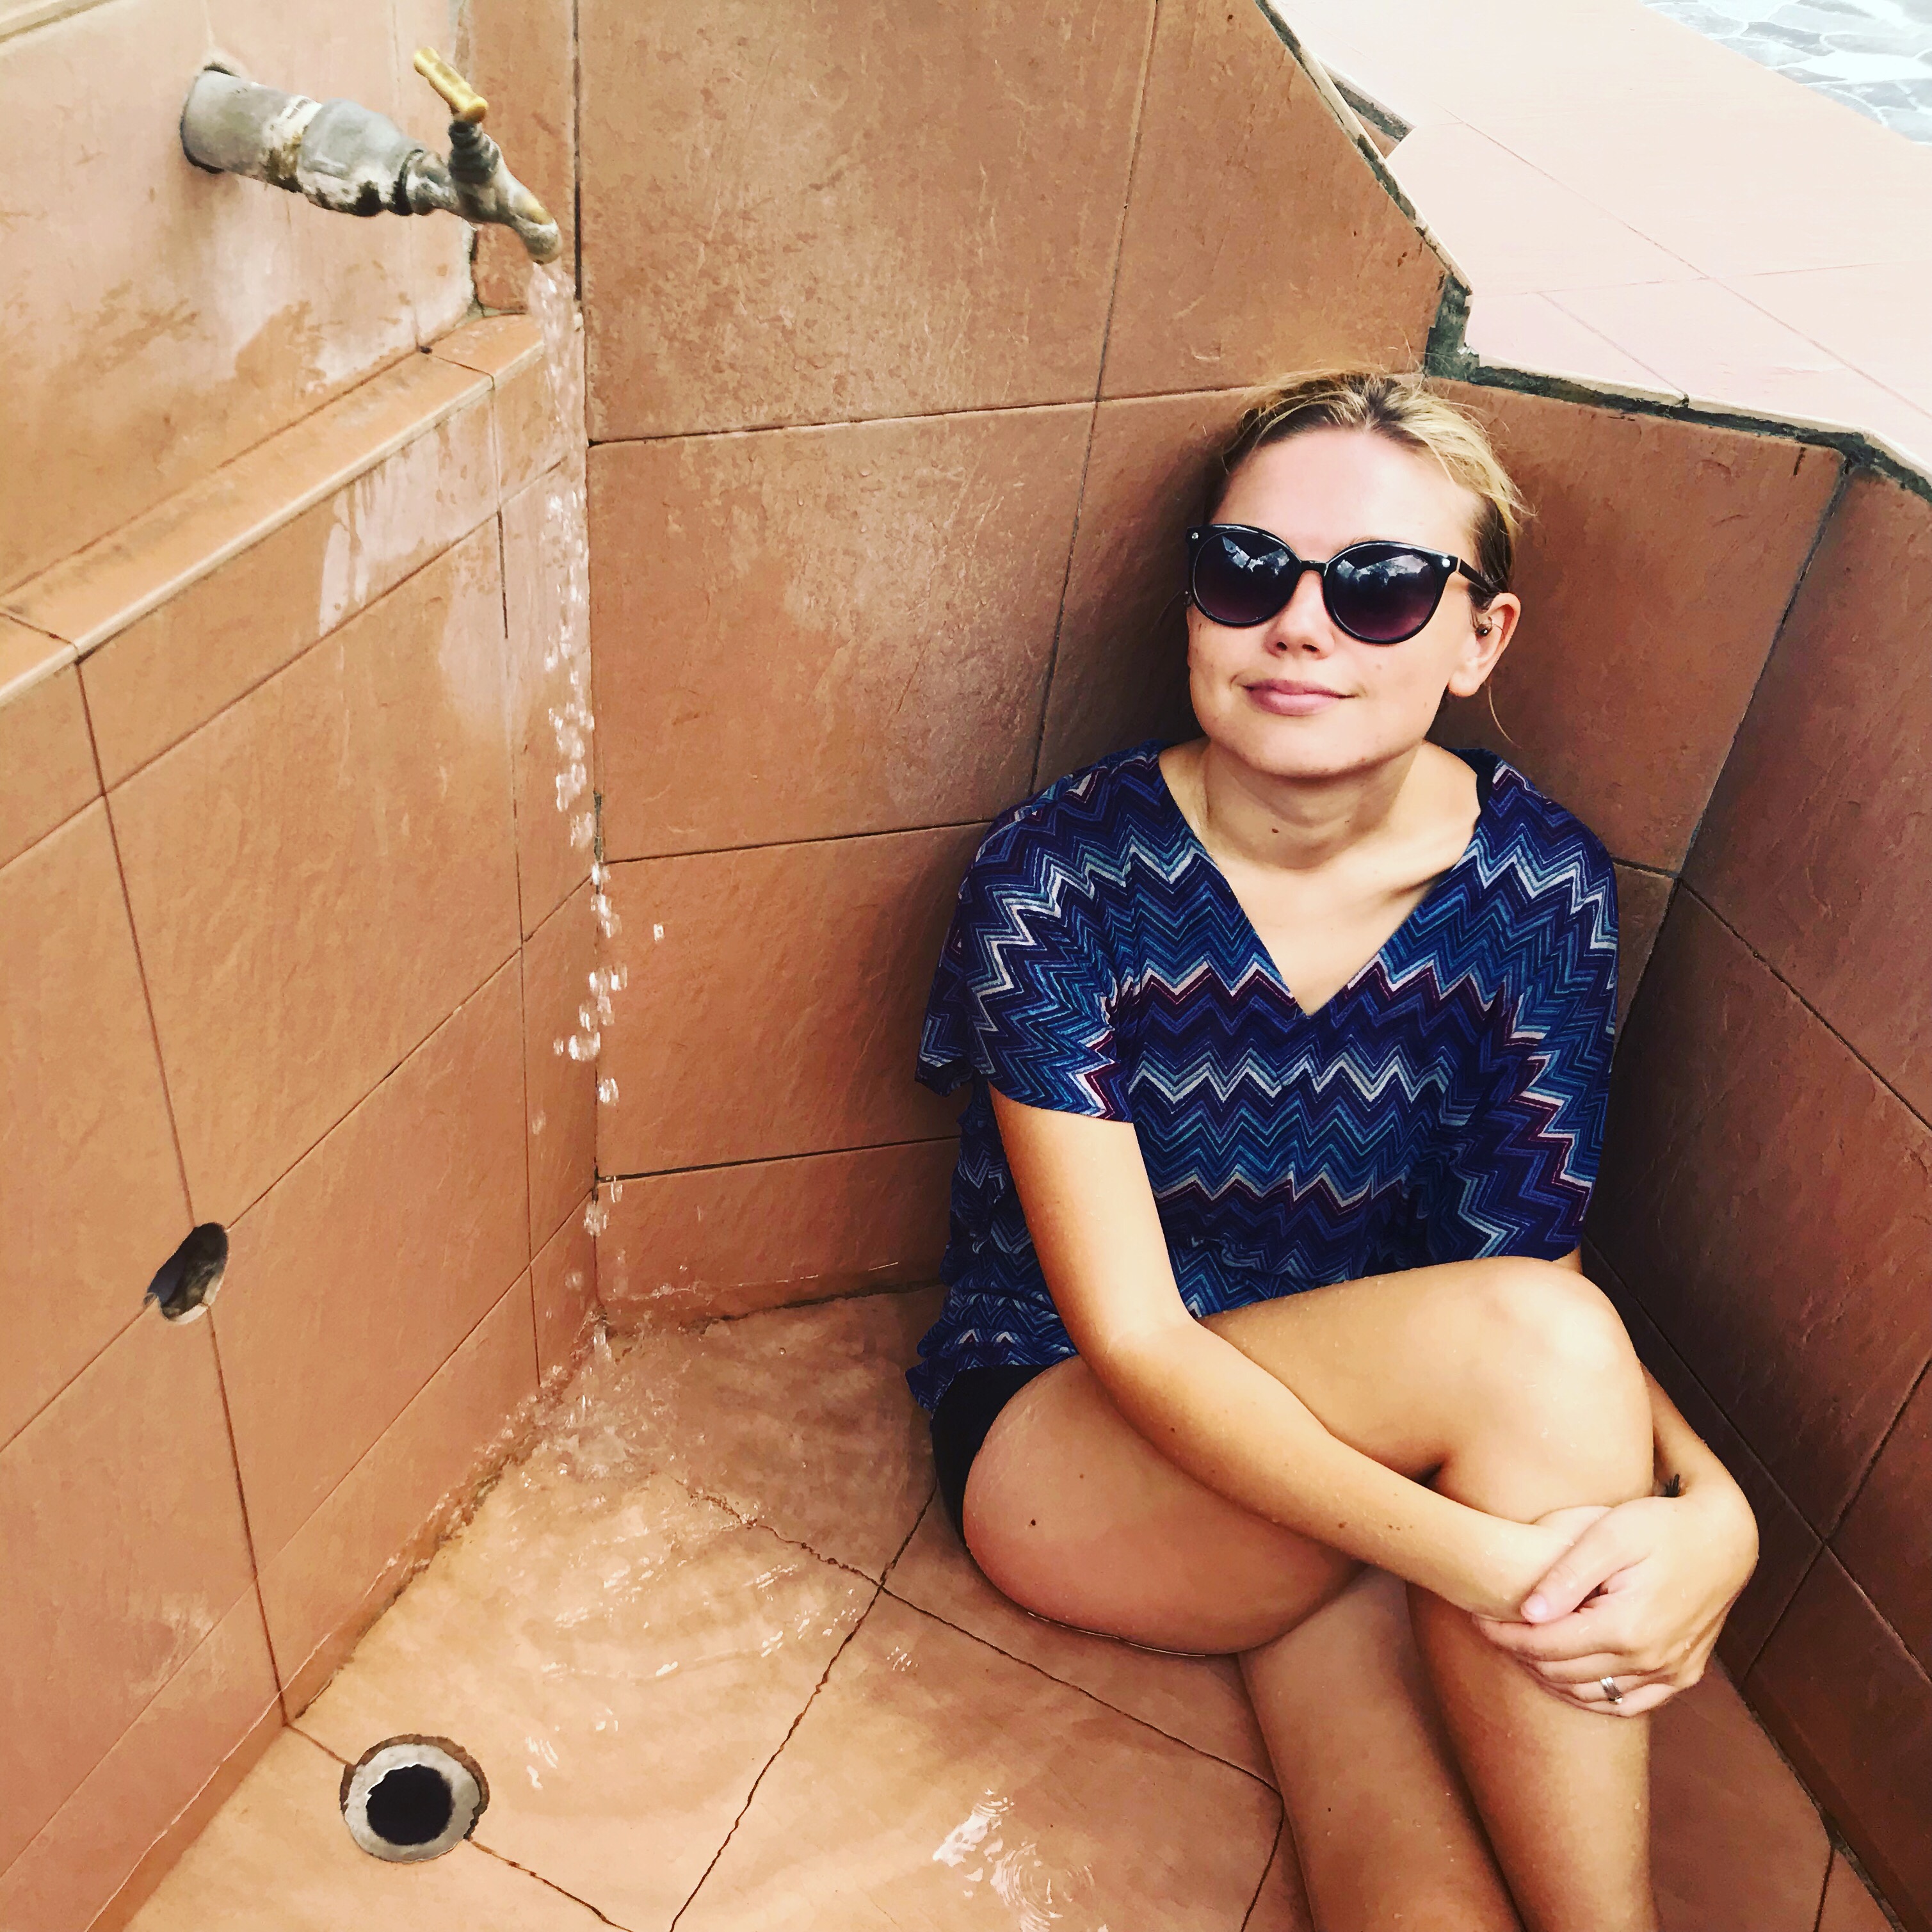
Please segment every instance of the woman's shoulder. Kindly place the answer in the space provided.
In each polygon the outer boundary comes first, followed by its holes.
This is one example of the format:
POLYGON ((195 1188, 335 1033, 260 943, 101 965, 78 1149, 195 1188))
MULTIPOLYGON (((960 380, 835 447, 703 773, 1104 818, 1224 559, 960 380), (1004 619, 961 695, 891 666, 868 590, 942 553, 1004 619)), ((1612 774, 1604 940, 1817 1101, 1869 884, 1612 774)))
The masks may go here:
POLYGON ((975 867, 1022 851, 1045 852, 1084 863, 1100 862, 1147 836, 1150 828, 1163 827, 1167 795, 1158 763, 1163 741, 1151 740, 1103 758, 1057 779, 1034 796, 1005 809, 992 821, 974 862, 975 867))
POLYGON ((1613 866, 1604 844, 1579 816, 1538 788, 1521 770, 1495 752, 1472 748, 1457 753, 1475 766, 1484 796, 1478 824, 1491 871, 1506 871, 1522 888, 1538 893, 1562 888, 1588 898, 1614 884, 1613 866))

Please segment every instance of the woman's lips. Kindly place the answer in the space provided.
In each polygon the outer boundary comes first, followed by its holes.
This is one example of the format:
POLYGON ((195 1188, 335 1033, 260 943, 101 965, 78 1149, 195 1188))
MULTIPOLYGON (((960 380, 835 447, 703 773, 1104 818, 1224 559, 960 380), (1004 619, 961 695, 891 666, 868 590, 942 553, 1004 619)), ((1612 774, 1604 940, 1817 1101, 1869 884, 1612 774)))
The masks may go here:
POLYGON ((1244 687, 1249 698, 1258 707, 1274 715, 1287 716, 1310 716, 1325 710, 1341 700, 1343 694, 1326 688, 1281 681, 1265 681, 1244 687))

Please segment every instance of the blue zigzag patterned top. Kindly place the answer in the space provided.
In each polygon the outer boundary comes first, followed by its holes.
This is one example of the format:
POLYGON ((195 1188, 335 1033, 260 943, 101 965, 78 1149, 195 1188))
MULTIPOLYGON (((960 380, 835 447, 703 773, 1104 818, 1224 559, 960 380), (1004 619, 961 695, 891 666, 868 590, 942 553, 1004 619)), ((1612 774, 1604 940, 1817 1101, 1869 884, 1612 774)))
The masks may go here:
POLYGON ((1050 1363, 1076 1352, 1045 1284, 1003 1153, 987 1083, 1018 1102, 1134 1124, 1185 1305, 1196 1317, 1306 1288, 1430 1263, 1509 1253, 1553 1260, 1576 1246, 1600 1151, 1616 1000, 1616 911, 1612 866, 1594 835, 1492 753, 1460 752, 1478 774, 1481 803, 1471 842, 1378 953, 1312 1016, 1297 1006, 1230 887, 1182 814, 1160 772, 1155 740, 1068 776, 994 823, 962 886, 924 1021, 917 1078, 942 1094, 969 1079, 942 1275, 950 1294, 908 1380, 928 1409, 962 1368, 1050 1363))

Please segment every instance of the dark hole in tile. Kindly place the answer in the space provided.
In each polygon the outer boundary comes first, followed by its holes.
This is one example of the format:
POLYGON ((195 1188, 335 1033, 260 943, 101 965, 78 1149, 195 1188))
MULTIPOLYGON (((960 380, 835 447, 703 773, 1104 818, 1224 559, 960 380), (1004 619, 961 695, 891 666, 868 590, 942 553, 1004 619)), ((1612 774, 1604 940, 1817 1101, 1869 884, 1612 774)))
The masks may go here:
POLYGON ((371 1830, 391 1845, 412 1847, 424 1845, 440 1836, 449 1825, 454 1808, 453 1795, 447 1777, 438 1768, 426 1764, 404 1765, 387 1772, 369 1791, 365 1813, 371 1830))
POLYGON ((164 1317, 172 1322, 198 1318, 212 1304, 221 1283, 229 1254, 229 1238, 224 1227, 211 1222, 195 1226, 154 1276, 145 1297, 158 1303, 164 1317))
POLYGON ((480 1766, 462 1748, 448 1738, 411 1734, 389 1738, 373 1747, 344 1772, 340 1792, 340 1808, 351 1838, 361 1850, 392 1863, 420 1862, 444 1856, 471 1835, 488 1802, 488 1784, 480 1766))

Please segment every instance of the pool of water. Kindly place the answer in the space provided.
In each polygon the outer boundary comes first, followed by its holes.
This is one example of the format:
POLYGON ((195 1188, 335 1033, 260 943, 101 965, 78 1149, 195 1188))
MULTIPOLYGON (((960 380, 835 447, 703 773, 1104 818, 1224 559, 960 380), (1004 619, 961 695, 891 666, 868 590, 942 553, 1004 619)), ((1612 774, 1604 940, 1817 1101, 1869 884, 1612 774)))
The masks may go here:
POLYGON ((1787 0, 1787 4, 1766 4, 1766 0, 1646 0, 1657 10, 1793 80, 1834 98, 1913 141, 1932 146, 1932 0, 1787 0))

